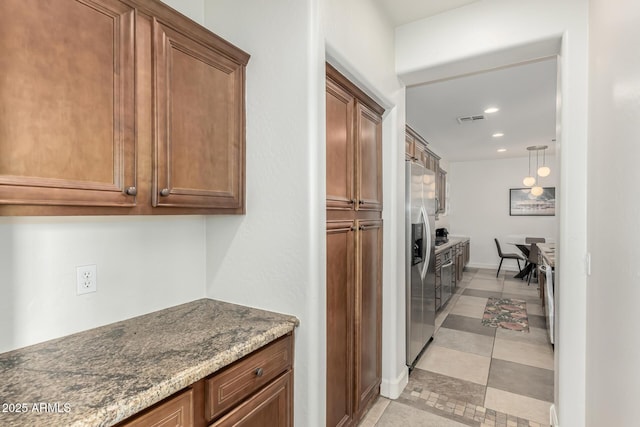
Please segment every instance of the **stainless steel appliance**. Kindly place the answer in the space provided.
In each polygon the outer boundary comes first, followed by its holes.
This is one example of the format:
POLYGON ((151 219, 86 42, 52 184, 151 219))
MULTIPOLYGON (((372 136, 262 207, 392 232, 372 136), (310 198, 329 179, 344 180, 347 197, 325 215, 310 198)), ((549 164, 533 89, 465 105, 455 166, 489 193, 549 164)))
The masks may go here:
POLYGON ((449 231, 445 228, 437 228, 435 232, 435 242, 436 246, 443 244, 448 242, 448 237, 449 231))
POLYGON ((435 185, 435 174, 421 165, 407 160, 405 169, 406 207, 405 219, 406 225, 406 335, 406 363, 412 369, 421 353, 432 338, 435 328, 435 185))
POLYGON ((454 286, 454 269, 453 248, 449 248, 442 253, 442 262, 439 266, 440 282, 440 288, 439 286, 440 295, 435 294, 439 301, 438 308, 439 308, 445 305, 453 294, 454 286))

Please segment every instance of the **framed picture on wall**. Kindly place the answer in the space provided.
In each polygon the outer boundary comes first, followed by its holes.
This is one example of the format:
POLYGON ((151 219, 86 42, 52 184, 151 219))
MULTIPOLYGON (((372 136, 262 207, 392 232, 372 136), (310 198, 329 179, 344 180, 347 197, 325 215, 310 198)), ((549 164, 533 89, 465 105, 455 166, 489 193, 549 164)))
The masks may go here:
POLYGON ((510 189, 510 216, 555 216, 555 187, 544 187, 541 195, 537 196, 531 193, 531 188, 514 188, 510 189))

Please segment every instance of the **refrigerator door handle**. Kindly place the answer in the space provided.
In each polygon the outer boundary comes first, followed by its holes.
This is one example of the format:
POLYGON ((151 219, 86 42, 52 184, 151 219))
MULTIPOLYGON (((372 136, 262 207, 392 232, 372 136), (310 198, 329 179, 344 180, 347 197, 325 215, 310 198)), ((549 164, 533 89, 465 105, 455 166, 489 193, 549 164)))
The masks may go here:
POLYGON ((420 213, 421 221, 423 225, 422 230, 423 234, 422 238, 424 243, 422 248, 423 252, 423 263, 421 271, 421 277, 423 281, 427 273, 430 259, 431 249, 431 231, 429 228, 429 223, 427 213, 422 206, 420 213))

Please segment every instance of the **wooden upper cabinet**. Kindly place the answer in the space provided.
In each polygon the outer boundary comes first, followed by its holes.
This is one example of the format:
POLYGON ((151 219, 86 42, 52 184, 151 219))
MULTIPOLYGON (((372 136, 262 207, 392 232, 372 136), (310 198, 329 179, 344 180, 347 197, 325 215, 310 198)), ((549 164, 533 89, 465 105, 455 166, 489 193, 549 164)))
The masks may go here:
POLYGON ((382 120, 380 116, 363 104, 358 103, 356 107, 356 141, 357 153, 356 168, 357 172, 356 179, 356 186, 357 192, 356 197, 358 201, 357 210, 372 210, 381 211, 382 209, 382 133, 382 120))
POLYGON ((326 140, 327 210, 357 210, 382 211, 382 116, 384 109, 331 66, 327 63, 326 98, 326 140))
POLYGON ((153 61, 155 80, 155 147, 157 166, 153 184, 153 206, 176 206, 200 208, 241 208, 244 199, 243 138, 244 128, 243 111, 244 89, 244 67, 242 63, 224 56, 213 48, 202 44, 187 33, 172 28, 154 19, 153 24, 153 61))
POLYGON ((135 129, 134 9, 116 0, 59 0, 52 2, 33 0, 1 0, 0 5, 0 114, 0 204, 111 206, 135 206, 135 154, 136 150, 135 129))
POLYGON ((354 179, 354 137, 353 120, 355 101, 353 96, 331 80, 327 78, 326 85, 326 148, 327 156, 326 160, 327 190, 326 202, 328 209, 353 209, 355 202, 354 179))
POLYGON ((0 215, 131 214, 245 213, 245 70, 249 55, 157 0, 1 0, 0 5, 0 167, 0 215))

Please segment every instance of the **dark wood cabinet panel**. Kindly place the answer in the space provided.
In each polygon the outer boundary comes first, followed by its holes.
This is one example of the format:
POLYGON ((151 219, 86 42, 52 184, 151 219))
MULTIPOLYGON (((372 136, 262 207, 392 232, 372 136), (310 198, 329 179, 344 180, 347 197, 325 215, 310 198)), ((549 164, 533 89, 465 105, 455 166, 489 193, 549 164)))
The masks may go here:
POLYGON ((243 201, 243 131, 244 67, 240 62, 229 59, 212 48, 203 45, 185 33, 174 29, 153 19, 153 58, 155 81, 155 144, 157 167, 153 188, 153 206, 176 206, 200 208, 240 208, 243 201))
POLYGON ((326 161, 327 193, 326 201, 328 209, 353 209, 355 201, 354 180, 354 156, 353 119, 355 98, 331 80, 327 78, 326 97, 326 147, 327 157, 326 161))
POLYGON ((288 371, 259 392, 254 396, 211 425, 213 427, 262 427, 266 426, 281 427, 289 427, 293 426, 293 417, 292 404, 293 394, 292 371, 288 371))
POLYGON ((356 142, 357 152, 356 169, 357 173, 356 178, 356 184, 358 205, 357 210, 371 210, 382 211, 382 165, 382 118, 363 104, 358 103, 356 106, 356 142))
POLYGON ((116 0, 63 0, 52 2, 33 0, 3 0, 0 4, 0 68, 2 75, 0 94, 0 204, 119 206, 135 206, 136 198, 126 194, 126 187, 136 187, 135 166, 135 111, 134 9, 116 0))
POLYGON ((381 290, 382 278, 382 220, 358 221, 357 254, 358 252, 357 267, 358 278, 356 282, 356 319, 355 340, 356 344, 355 355, 356 396, 357 400, 356 412, 363 413, 371 399, 378 395, 381 381, 381 342, 382 294, 381 290))
POLYGON ((245 70, 249 55, 157 0, 58 0, 54 2, 6 0, 0 2, 0 69, 7 84, 0 86, 0 215, 81 215, 245 213, 245 70))
POLYGON ((327 387, 326 391, 327 407, 327 426, 345 426, 350 424, 353 418, 354 350, 354 336, 355 296, 355 221, 328 221, 327 226, 327 314, 327 387))
POLYGON ((381 376, 381 303, 382 227, 381 213, 382 207, 382 108, 332 67, 327 64, 327 281, 327 363, 326 426, 356 426, 379 391, 381 376))
POLYGON ((187 389, 153 407, 130 420, 118 425, 118 427, 192 427, 195 425, 194 420, 194 397, 192 389, 187 389))

